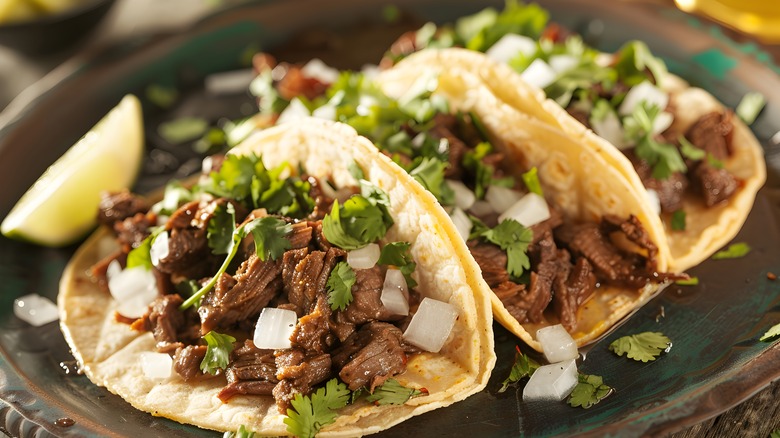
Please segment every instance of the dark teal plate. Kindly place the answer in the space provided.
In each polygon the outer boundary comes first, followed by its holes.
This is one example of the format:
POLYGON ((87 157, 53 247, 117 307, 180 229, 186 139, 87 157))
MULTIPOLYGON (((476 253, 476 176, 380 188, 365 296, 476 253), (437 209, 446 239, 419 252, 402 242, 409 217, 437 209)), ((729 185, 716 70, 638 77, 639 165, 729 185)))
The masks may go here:
MULTIPOLYGON (((710 91, 732 108, 749 89, 761 92, 770 103, 752 127, 766 149, 770 177, 737 241, 748 242, 754 250, 742 259, 706 262, 689 272, 702 280, 698 287, 671 287, 588 351, 582 372, 601 375, 617 392, 591 409, 572 408, 565 404, 522 404, 520 389, 496 393, 512 364, 516 340, 496 325, 498 363, 486 390, 452 406, 411 419, 381 434, 385 436, 494 436, 590 434, 631 436, 670 433, 718 414, 751 396, 780 376, 780 349, 757 339, 780 319, 780 281, 769 281, 767 272, 780 273, 780 180, 780 148, 770 140, 780 129, 780 78, 766 55, 753 44, 738 44, 725 37, 721 29, 700 22, 670 8, 638 3, 561 0, 543 3, 555 18, 603 49, 612 51, 628 39, 642 39, 669 63, 672 70, 710 91), (616 357, 606 347, 616 337, 648 330, 665 332, 674 342, 672 350, 653 363, 643 364, 616 357)), ((175 115, 198 114, 214 119, 240 116, 252 102, 245 96, 226 99, 211 99, 199 89, 206 74, 239 68, 246 53, 257 50, 284 50, 283 60, 304 60, 316 55, 337 66, 359 68, 364 62, 377 62, 386 45, 404 29, 381 24, 380 2, 299 0, 294 2, 262 2, 221 13, 180 34, 138 38, 107 50, 82 54, 0 114, 0 217, 4 215, 39 174, 128 91, 142 96, 149 83, 177 86, 186 92, 174 112, 155 111, 150 104, 145 106, 149 137, 158 161, 148 162, 138 189, 145 190, 159 186, 195 157, 189 148, 168 146, 154 135, 154 125, 175 115), (345 26, 358 24, 359 36, 343 37, 345 26), (308 37, 293 38, 305 29, 308 37)), ((13 436, 219 436, 213 433, 145 414, 72 372, 73 360, 56 324, 34 329, 12 316, 13 298, 35 292, 56 299, 59 277, 74 248, 51 250, 1 239, 0 252, 0 426, 13 436), (74 420, 68 427, 61 419, 74 420)), ((484 6, 473 1, 403 1, 394 3, 421 20, 449 21, 484 6)))

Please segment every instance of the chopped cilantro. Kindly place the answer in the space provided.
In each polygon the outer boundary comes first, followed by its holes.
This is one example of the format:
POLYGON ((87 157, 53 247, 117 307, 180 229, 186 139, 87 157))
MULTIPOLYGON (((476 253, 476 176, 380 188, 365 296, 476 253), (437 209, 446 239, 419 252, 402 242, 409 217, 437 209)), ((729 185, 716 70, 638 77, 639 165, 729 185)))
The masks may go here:
POLYGON ((687 279, 676 280, 675 283, 676 285, 685 286, 694 286, 699 284, 699 278, 694 276, 687 279))
POLYGON ((328 242, 346 250, 351 250, 360 248, 379 239, 385 235, 387 230, 393 223, 392 218, 382 209, 376 205, 376 201, 372 202, 362 195, 354 195, 344 202, 344 206, 339 206, 338 200, 334 202, 331 212, 325 216, 322 222, 323 232, 328 242))
POLYGON ((229 356, 233 349, 233 343, 237 340, 229 335, 220 334, 210 330, 203 338, 208 345, 206 353, 200 365, 201 371, 214 375, 220 370, 224 370, 229 365, 229 356))
POLYGON ((527 36, 533 39, 539 39, 549 19, 549 13, 537 4, 524 4, 515 0, 507 0, 504 9, 499 12, 489 8, 471 16, 460 18, 456 24, 456 32, 463 42, 465 47, 472 50, 485 51, 506 34, 517 34, 527 36))
POLYGON ((283 420, 289 433, 299 438, 313 438, 322 427, 334 422, 337 415, 335 411, 347 405, 350 400, 350 392, 346 385, 333 378, 327 382, 325 386, 318 389, 309 396, 305 396, 298 392, 291 401, 292 409, 287 410, 288 417, 283 420))
POLYGON ((709 165, 716 169, 723 169, 724 167, 724 163, 713 156, 712 154, 708 153, 707 156, 707 161, 709 165))
POLYGON ((766 104, 766 99, 761 93, 755 92, 748 92, 743 97, 737 106, 735 112, 741 120, 742 119, 748 125, 752 124, 766 104))
POLYGON ((617 59, 615 64, 615 68, 621 81, 630 86, 636 85, 647 79, 647 72, 649 71, 653 78, 656 85, 660 85, 667 74, 666 66, 662 60, 653 56, 649 48, 644 42, 638 41, 630 41, 620 48, 617 54, 617 59))
POLYGON ((353 301, 352 288, 356 281, 356 275, 354 271, 347 262, 342 261, 337 264, 331 272, 327 281, 328 301, 332 310, 344 310, 353 301))
POLYGON ((152 269, 152 264, 150 252, 153 240, 158 233, 153 232, 150 236, 146 237, 138 246, 130 250, 127 256, 126 268, 143 267, 147 270, 152 269))
POLYGON ((678 150, 674 145, 658 142, 652 137, 652 130, 655 119, 662 110, 656 105, 648 105, 643 102, 634 109, 631 115, 624 119, 625 134, 628 139, 636 144, 635 152, 637 156, 653 167, 652 176, 657 179, 667 179, 673 172, 685 172, 687 168, 678 150))
POLYGON ((774 429, 770 434, 769 438, 780 438, 780 429, 774 429))
POLYGON ((175 211, 183 204, 193 200, 193 194, 178 181, 172 181, 166 185, 164 193, 163 199, 152 206, 151 210, 158 215, 170 215, 175 211))
POLYGON ((483 162, 483 158, 489 154, 492 150, 492 145, 487 142, 481 142, 472 150, 467 151, 464 155, 462 162, 463 166, 474 177, 474 192, 477 199, 483 199, 488 187, 491 184, 495 168, 483 162))
POLYGON ((580 373, 578 377, 578 382, 568 399, 568 404, 573 407, 580 407, 587 409, 598 403, 612 393, 614 389, 603 383, 602 377, 594 375, 588 375, 580 373))
POLYGON ((416 281, 412 278, 412 274, 416 268, 416 264, 409 252, 410 243, 406 242, 392 242, 383 246, 377 264, 396 266, 404 276, 408 287, 413 288, 417 285, 416 281))
POLYGON ((407 388, 403 386, 395 379, 388 379, 385 383, 375 389, 373 393, 368 395, 367 400, 378 405, 385 405, 389 404, 398 405, 402 405, 412 398, 420 396, 425 394, 424 390, 420 390, 412 388, 407 388))
POLYGON ((707 155, 706 151, 694 145, 683 136, 681 134, 678 139, 680 146, 680 153, 685 157, 691 160, 697 161, 703 159, 707 155))
POLYGON ((228 431, 223 434, 223 438, 254 438, 255 433, 248 430, 246 428, 244 425, 240 425, 236 432, 228 431))
POLYGON ((681 209, 673 212, 671 219, 671 226, 672 230, 677 231, 684 231, 686 228, 686 212, 681 209))
POLYGON ((515 361, 511 369, 510 374, 502 383, 501 388, 497 391, 500 393, 505 392, 510 384, 515 383, 526 377, 530 377, 540 366, 537 362, 527 356, 520 351, 519 347, 516 347, 515 361))
POLYGON ((194 140, 205 134, 209 127, 209 123, 205 119, 196 117, 182 117, 161 124, 158 128, 158 134, 166 141, 171 144, 176 145, 182 144, 188 141, 194 140))
POLYGON ((759 340, 765 342, 772 341, 780 337, 780 324, 777 324, 772 327, 765 333, 764 333, 759 340))
POLYGON ((544 196, 542 190, 540 182, 538 176, 538 172, 536 167, 532 167, 530 170, 522 174, 522 178, 526 186, 529 191, 536 194, 540 196, 544 196))
POLYGON ((276 217, 267 216, 255 219, 244 225, 244 234, 251 233, 254 239, 255 246, 257 257, 264 261, 269 258, 276 260, 283 255, 285 251, 291 247, 291 242, 285 237, 292 232, 292 225, 276 217))
POLYGON ((655 360, 661 353, 670 349, 672 344, 671 340, 660 332, 645 332, 637 334, 625 336, 617 339, 609 345, 609 349, 619 356, 626 354, 628 358, 638 361, 646 362, 655 360))
POLYGON ((208 244, 214 254, 225 254, 229 253, 232 243, 232 236, 236 228, 235 219, 235 209, 232 203, 223 204, 218 204, 207 226, 207 234, 208 244))
POLYGON ((740 242, 729 245, 726 249, 716 252, 712 257, 713 260, 717 260, 739 258, 743 257, 749 253, 751 249, 749 245, 743 242, 740 242))
POLYGON ((167 109, 171 107, 179 97, 179 91, 175 88, 153 83, 148 86, 145 90, 145 96, 150 102, 163 109, 167 109))
POLYGON ((431 157, 424 157, 419 162, 409 173, 409 174, 429 191, 444 205, 450 205, 454 203, 454 193, 445 182, 444 172, 449 163, 431 157))
POLYGON ((494 228, 483 232, 482 235, 486 240, 498 246, 503 250, 507 252, 507 270, 511 277, 515 279, 521 277, 524 271, 530 268, 530 261, 526 252, 529 244, 531 243, 533 237, 533 233, 531 229, 525 227, 514 219, 506 219, 494 228))

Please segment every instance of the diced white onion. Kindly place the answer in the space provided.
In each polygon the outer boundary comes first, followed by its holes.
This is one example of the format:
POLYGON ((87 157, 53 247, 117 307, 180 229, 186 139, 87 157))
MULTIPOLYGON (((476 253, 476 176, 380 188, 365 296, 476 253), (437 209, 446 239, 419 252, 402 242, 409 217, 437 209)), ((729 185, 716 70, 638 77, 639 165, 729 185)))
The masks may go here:
POLYGON ((646 195, 652 209, 655 213, 660 215, 661 211, 661 206, 660 199, 658 194, 655 190, 651 189, 646 189, 646 195))
POLYGON ((208 175, 213 169, 213 160, 212 156, 208 156, 202 160, 201 173, 205 175, 208 175))
POLYGON ((455 207, 450 215, 453 224, 464 241, 468 240, 473 225, 470 219, 466 213, 462 209, 455 207))
POLYGON ((651 134, 654 135, 660 134, 667 130, 672 124, 674 120, 674 115, 668 112, 664 111, 657 115, 654 121, 652 130, 651 134))
POLYGON ((361 69, 362 74, 366 80, 372 80, 377 77, 381 70, 378 65, 372 64, 365 64, 361 69))
POLYGON ((336 108, 330 104, 326 104, 316 109, 312 112, 312 116, 316 118, 334 121, 336 120, 337 113, 336 108))
POLYGON ((168 379, 172 374, 172 359, 168 354, 152 352, 143 352, 141 355, 141 366, 145 377, 152 379, 168 379))
POLYGON ((448 303, 426 297, 422 301, 404 333, 404 339, 408 342, 424 350, 435 353, 440 351, 450 334, 458 316, 456 308, 448 303))
POLYGON ((507 34, 502 37, 485 52, 488 57, 500 62, 507 62, 513 59, 520 53, 529 56, 533 55, 536 51, 537 46, 535 41, 528 37, 516 34, 507 34))
POLYGON ((594 132, 621 150, 626 149, 627 145, 624 136, 624 132, 620 120, 615 112, 610 110, 601 120, 592 119, 590 122, 594 132))
POLYGON ((380 256, 380 248, 378 244, 372 243, 361 248, 347 252, 347 263, 354 269, 368 269, 375 266, 380 256))
POLYGON ((400 270, 396 269, 389 269, 386 274, 380 299, 384 307, 389 311, 395 315, 400 315, 405 316, 409 314, 408 292, 406 280, 400 270))
POLYGON ((550 57, 549 62, 550 67, 558 74, 560 74, 572 69, 578 65, 579 61, 577 57, 570 55, 555 55, 550 57))
POLYGON ((129 318, 140 318, 146 311, 149 305, 159 294, 157 288, 157 281, 152 271, 140 266, 122 270, 118 261, 114 260, 109 265, 107 273, 109 291, 118 304, 117 311, 122 315, 129 318))
POLYGON ((378 104, 378 101, 374 97, 366 95, 361 95, 359 98, 358 105, 356 108, 357 115, 366 116, 370 116, 372 108, 378 104))
POLYGON ((534 193, 529 192, 509 208, 502 214, 498 218, 499 223, 506 219, 512 218, 527 228, 542 222, 550 218, 550 210, 544 198, 534 193))
POLYGON ((491 206, 494 212, 503 213, 509 209, 513 205, 522 198, 522 194, 515 190, 509 188, 492 185, 488 187, 488 188, 485 194, 485 199, 491 206))
POLYGON ((578 382, 578 375, 575 360, 566 361, 542 366, 537 369, 526 384, 523 391, 523 400, 526 401, 546 400, 551 401, 560 401, 570 394, 578 382))
POLYGON ((579 354, 576 342, 561 324, 551 326, 542 328, 536 331, 536 338, 541 345, 547 361, 551 363, 556 363, 577 358, 579 354))
POLYGON ((315 58, 306 63, 300 72, 307 77, 316 79, 325 84, 331 84, 337 81, 339 77, 339 72, 338 70, 327 65, 319 59, 315 58))
POLYGON ((474 203, 470 209, 470 212, 474 215, 480 217, 486 216, 495 213, 495 211, 489 202, 483 200, 479 200, 474 203))
POLYGON ((465 211, 472 207, 472 206, 476 200, 476 197, 473 191, 460 181, 456 180, 448 180, 445 181, 455 195, 455 204, 461 209, 465 211))
POLYGON ((261 312, 256 325, 253 341, 256 347, 262 349, 284 349, 292 347, 290 337, 294 330, 297 320, 297 316, 295 312, 287 309, 273 308, 264 308, 261 312))
POLYGON ((154 267, 158 266, 160 261, 165 258, 169 255, 169 237, 167 231, 163 231, 156 236, 153 241, 150 250, 150 254, 151 262, 154 267))
POLYGON ((58 320, 58 311, 57 307, 52 301, 45 297, 35 294, 29 294, 14 300, 14 313, 16 317, 36 327, 58 320))
POLYGON ((543 60, 537 58, 530 64, 526 70, 521 73, 521 76, 524 81, 529 84, 540 88, 544 88, 553 83, 557 76, 556 72, 543 60))
POLYGON ((221 95, 241 93, 246 91, 256 76, 252 69, 247 69, 237 70, 212 74, 205 77, 205 89, 207 93, 215 95, 221 95))
POLYGON ((662 110, 666 108, 669 100, 669 95, 648 81, 644 81, 630 89, 626 95, 618 110, 619 115, 624 116, 630 115, 638 105, 644 102, 650 105, 658 106, 662 110))
POLYGON ((277 124, 281 124, 287 122, 296 120, 310 116, 310 113, 307 107, 296 97, 291 100, 289 104, 280 114, 277 120, 277 124))

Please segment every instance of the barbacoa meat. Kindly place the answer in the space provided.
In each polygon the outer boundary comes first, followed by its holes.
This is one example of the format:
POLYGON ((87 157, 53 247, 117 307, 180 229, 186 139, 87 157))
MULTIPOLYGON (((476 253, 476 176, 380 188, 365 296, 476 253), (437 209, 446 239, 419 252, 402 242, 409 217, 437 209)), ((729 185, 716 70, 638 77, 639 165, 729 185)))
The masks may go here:
POLYGON ((200 369, 200 365, 204 359, 207 352, 207 346, 203 345, 189 345, 177 349, 173 357, 173 365, 174 371, 186 381, 190 381, 198 379, 205 376, 200 369))
POLYGON ((112 227, 117 221, 121 221, 127 218, 132 217, 139 213, 144 214, 148 211, 150 207, 146 199, 132 193, 127 190, 117 192, 107 192, 101 193, 101 198, 98 209, 98 223, 112 227))
POLYGON ((346 340, 340 347, 333 352, 332 362, 340 369, 339 376, 342 381, 346 383, 351 391, 365 386, 371 392, 378 386, 384 383, 388 378, 405 370, 407 359, 403 344, 402 333, 400 329, 391 324, 382 322, 372 322, 363 326, 346 340))
POLYGON ((165 353, 173 353, 179 348, 192 343, 200 337, 197 328, 197 317, 191 309, 182 312, 179 308, 184 300, 179 294, 168 294, 160 297, 153 301, 145 315, 133 323, 131 327, 137 330, 150 331, 154 336, 158 352, 165 353))
POLYGON ((273 389, 273 393, 280 413, 285 414, 291 406, 290 402, 297 393, 310 394, 314 386, 330 378, 332 374, 331 369, 332 363, 330 354, 324 353, 307 353, 302 348, 295 348, 278 350, 276 354, 277 377, 279 381, 273 389))
POLYGON ((277 372, 276 361, 273 350, 258 349, 251 340, 247 340, 231 352, 231 361, 225 373, 228 383, 217 396, 225 403, 232 397, 236 395, 272 395, 273 389, 279 381, 276 376, 277 372))

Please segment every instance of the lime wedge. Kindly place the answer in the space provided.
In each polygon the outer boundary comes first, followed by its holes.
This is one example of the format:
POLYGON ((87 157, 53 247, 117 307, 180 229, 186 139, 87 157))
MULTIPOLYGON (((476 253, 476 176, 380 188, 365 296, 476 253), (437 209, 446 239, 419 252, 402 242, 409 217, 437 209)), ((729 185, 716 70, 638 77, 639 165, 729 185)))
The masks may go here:
POLYGON ((104 191, 115 191, 130 187, 135 180, 142 162, 144 145, 143 126, 140 102, 134 95, 128 95, 84 136, 50 167, 44 173, 22 197, 3 221, 0 230, 5 236, 48 246, 62 246, 75 242, 95 226, 100 193, 104 191))

